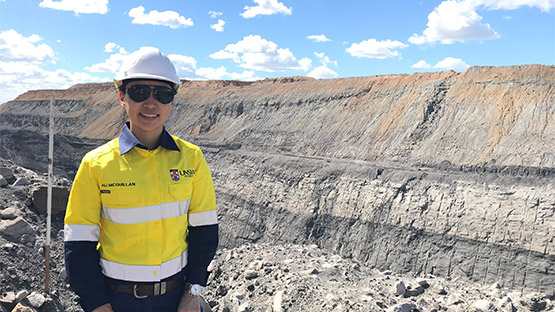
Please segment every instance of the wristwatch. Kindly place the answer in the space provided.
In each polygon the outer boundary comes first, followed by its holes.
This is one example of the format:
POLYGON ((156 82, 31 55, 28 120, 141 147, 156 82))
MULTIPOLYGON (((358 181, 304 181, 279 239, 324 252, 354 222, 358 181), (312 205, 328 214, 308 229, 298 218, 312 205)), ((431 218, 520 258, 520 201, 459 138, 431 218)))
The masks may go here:
POLYGON ((197 284, 191 284, 189 287, 189 293, 194 296, 199 296, 201 293, 203 289, 203 287, 201 285, 197 284))

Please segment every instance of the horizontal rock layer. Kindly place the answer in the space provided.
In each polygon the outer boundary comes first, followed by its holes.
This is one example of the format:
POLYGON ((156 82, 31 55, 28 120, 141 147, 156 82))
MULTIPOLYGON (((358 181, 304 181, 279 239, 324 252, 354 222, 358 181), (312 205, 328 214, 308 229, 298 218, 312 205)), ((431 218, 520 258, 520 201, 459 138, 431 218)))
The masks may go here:
MULTIPOLYGON (((183 81, 167 124, 170 132, 203 147, 213 173, 221 216, 222 242, 229 246, 249 241, 313 243, 358 259, 378 268, 406 272, 464 276, 474 280, 488 282, 499 281, 512 287, 527 287, 549 292, 555 288, 555 245, 554 239, 555 217, 555 66, 528 65, 507 67, 473 67, 462 73, 448 72, 317 80, 296 77, 252 82, 211 81, 205 82, 183 81)), ((125 119, 112 84, 79 85, 63 90, 31 91, 0 107, 0 127, 2 144, 1 153, 35 169, 41 169, 44 136, 48 128, 48 97, 54 94, 58 149, 54 162, 59 171, 73 173, 86 149, 117 135, 125 119), (31 142, 30 153, 20 143, 22 138, 31 142)))

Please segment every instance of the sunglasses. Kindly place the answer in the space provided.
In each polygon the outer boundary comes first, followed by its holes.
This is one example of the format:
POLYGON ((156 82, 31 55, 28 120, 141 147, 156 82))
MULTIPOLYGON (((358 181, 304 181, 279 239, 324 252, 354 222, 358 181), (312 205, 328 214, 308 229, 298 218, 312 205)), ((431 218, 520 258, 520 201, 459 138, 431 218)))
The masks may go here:
POLYGON ((176 91, 171 88, 162 86, 138 85, 134 85, 124 90, 134 102, 142 102, 146 100, 150 97, 152 91, 154 98, 162 104, 169 104, 174 98, 176 91))

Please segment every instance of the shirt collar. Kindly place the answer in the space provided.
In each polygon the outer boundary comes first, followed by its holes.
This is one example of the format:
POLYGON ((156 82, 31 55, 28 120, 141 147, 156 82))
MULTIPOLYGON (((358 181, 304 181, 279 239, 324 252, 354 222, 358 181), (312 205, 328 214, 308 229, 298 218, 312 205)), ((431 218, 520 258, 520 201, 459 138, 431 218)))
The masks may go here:
MULTIPOLYGON (((119 138, 119 143, 120 155, 123 155, 130 151, 132 148, 136 146, 140 148, 147 149, 133 134, 130 130, 129 125, 129 121, 123 127, 120 133, 119 138)), ((164 127, 156 147, 161 146, 169 150, 180 151, 180 150, 174 140, 164 127)))

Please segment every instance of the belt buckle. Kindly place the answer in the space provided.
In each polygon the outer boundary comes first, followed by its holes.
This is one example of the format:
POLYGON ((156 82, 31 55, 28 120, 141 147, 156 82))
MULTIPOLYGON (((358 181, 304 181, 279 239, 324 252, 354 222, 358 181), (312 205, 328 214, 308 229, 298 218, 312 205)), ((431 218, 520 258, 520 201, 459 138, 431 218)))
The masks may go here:
POLYGON ((166 282, 161 282, 159 283, 155 283, 154 286, 154 296, 162 295, 166 293, 166 282))
POLYGON ((137 289, 138 285, 136 284, 134 284, 133 287, 133 294, 135 298, 139 299, 143 299, 149 297, 145 295, 146 296, 139 296, 137 293, 137 289))

